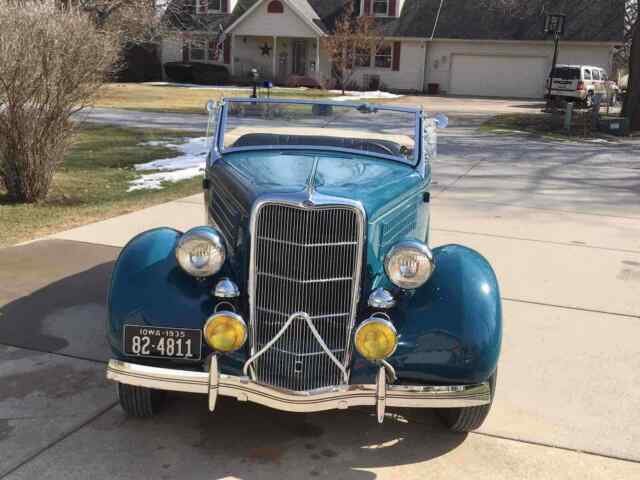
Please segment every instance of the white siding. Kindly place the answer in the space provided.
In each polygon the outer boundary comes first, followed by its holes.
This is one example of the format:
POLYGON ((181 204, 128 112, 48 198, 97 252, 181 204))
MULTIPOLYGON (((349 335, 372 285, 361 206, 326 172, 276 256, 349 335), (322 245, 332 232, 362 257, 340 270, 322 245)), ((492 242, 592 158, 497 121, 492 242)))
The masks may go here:
MULTIPOLYGON (((550 70, 553 57, 553 42, 499 42, 435 40, 429 44, 425 73, 425 90, 428 83, 439 83, 441 93, 451 93, 452 67, 452 57, 456 55, 485 55, 491 57, 498 57, 511 56, 531 60, 528 66, 521 61, 516 62, 514 69, 531 68, 534 75, 540 75, 540 64, 543 58, 545 76, 550 70)), ((601 66, 609 71, 612 55, 612 47, 606 44, 561 42, 558 63, 580 63, 601 66)), ((494 95, 495 85, 485 89, 479 82, 478 89, 474 95, 494 95)), ((514 80, 507 75, 502 75, 497 81, 506 85, 514 80)), ((542 81, 539 92, 543 92, 544 79, 542 81)))
MULTIPOLYGON (((400 71, 395 71, 391 68, 370 68, 358 67, 352 80, 362 86, 365 75, 379 75, 382 85, 388 89, 403 91, 417 91, 422 90, 422 84, 424 73, 425 54, 424 43, 415 41, 403 41, 401 48, 400 71)), ((325 76, 327 71, 323 70, 325 76)))
POLYGON ((246 35, 261 36, 311 37, 315 37, 318 34, 295 12, 291 8, 285 1, 282 1, 284 8, 284 13, 280 14, 271 14, 267 12, 267 8, 269 1, 264 1, 247 17, 239 23, 233 31, 233 35, 240 36, 246 35))
POLYGON ((235 36, 232 52, 232 57, 234 64, 234 76, 243 78, 246 77, 251 68, 257 68, 263 79, 272 79, 273 57, 274 54, 272 37, 243 37, 235 36), (269 56, 262 55, 261 48, 265 43, 272 48, 269 56))
POLYGON ((177 62, 182 61, 182 41, 176 38, 171 37, 169 38, 163 38, 161 46, 161 55, 162 73, 163 79, 166 79, 166 75, 164 71, 164 64, 168 62, 177 62))
POLYGON ((164 65, 164 63, 171 62, 182 61, 182 41, 176 38, 166 38, 162 40, 161 53, 161 61, 164 65))

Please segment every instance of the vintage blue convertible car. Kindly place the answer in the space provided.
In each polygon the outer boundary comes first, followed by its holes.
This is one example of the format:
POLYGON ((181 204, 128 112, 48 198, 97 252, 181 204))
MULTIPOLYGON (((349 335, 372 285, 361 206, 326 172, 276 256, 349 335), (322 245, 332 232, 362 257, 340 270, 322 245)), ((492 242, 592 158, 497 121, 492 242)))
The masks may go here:
POLYGON ((395 107, 265 99, 229 99, 210 107, 211 147, 203 183, 207 224, 184 232, 162 227, 137 235, 122 251, 114 269, 109 297, 108 338, 115 357, 109 362, 107 377, 117 382, 120 402, 127 414, 148 417, 160 409, 163 390, 206 394, 212 412, 220 395, 292 412, 310 412, 366 405, 374 407, 381 423, 387 407, 436 408, 449 429, 466 432, 480 426, 489 412, 494 393, 502 332, 500 295, 495 273, 481 254, 458 244, 429 249, 431 160, 436 152, 436 121, 417 109, 395 107))

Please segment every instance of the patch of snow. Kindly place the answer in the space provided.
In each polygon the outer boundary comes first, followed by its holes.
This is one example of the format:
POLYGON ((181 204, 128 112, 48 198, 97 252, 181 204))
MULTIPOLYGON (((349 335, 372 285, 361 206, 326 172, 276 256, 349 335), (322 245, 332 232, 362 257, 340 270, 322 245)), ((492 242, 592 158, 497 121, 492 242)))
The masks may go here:
POLYGON ((507 129, 497 129, 493 130, 493 133, 497 133, 516 134, 523 134, 528 135, 529 133, 524 131, 507 129))
POLYGON ((592 138, 594 139, 590 139, 584 140, 589 143, 602 144, 607 144, 616 143, 605 139, 599 138, 592 138))
MULTIPOLYGON (((355 91, 346 91, 344 96, 334 97, 330 98, 331 101, 349 101, 367 99, 396 99, 404 96, 387 92, 377 91, 367 91, 363 92, 355 91)), ((342 94, 341 90, 330 90, 330 93, 342 94)))
POLYGON ((147 173, 130 182, 129 191, 148 189, 162 189, 162 182, 177 182, 202 175, 206 164, 206 157, 209 150, 209 140, 205 137, 191 138, 181 144, 176 144, 174 140, 145 142, 144 145, 157 146, 163 146, 177 150, 181 154, 173 158, 162 159, 135 165, 136 172, 153 171, 155 173, 147 173))

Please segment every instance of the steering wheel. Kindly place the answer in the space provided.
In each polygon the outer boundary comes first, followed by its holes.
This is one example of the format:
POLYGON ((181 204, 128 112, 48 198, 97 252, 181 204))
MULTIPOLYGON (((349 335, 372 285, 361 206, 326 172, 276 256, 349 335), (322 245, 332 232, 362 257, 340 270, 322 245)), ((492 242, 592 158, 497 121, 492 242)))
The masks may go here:
POLYGON ((388 154, 392 156, 397 156, 397 152, 394 152, 391 148, 384 144, 372 141, 368 142, 367 143, 367 144, 377 148, 378 149, 382 151, 377 153, 384 153, 388 154))

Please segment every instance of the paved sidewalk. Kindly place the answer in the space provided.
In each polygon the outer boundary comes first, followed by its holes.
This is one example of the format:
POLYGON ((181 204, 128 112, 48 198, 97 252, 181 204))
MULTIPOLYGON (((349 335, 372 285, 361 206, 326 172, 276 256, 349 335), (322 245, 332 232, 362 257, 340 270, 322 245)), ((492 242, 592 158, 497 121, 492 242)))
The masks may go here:
POLYGON ((515 137, 476 136, 463 128, 444 134, 435 167, 432 206, 432 246, 457 242, 476 248, 494 264, 501 283, 505 322, 504 340, 496 400, 488 420, 479 432, 464 436, 445 433, 431 412, 402 412, 379 427, 368 409, 308 415, 291 415, 224 399, 215 415, 208 415, 205 398, 174 394, 165 413, 151 422, 127 419, 115 402, 113 387, 103 380, 105 362, 109 354, 103 335, 109 272, 120 249, 134 235, 155 226, 171 226, 183 230, 205 221, 201 194, 69 231, 26 245, 0 250, 0 345, 0 386, 0 419, 0 478, 17 479, 46 478, 206 478, 455 478, 640 478, 640 358, 636 341, 640 334, 640 155, 627 148, 566 144, 515 137))

